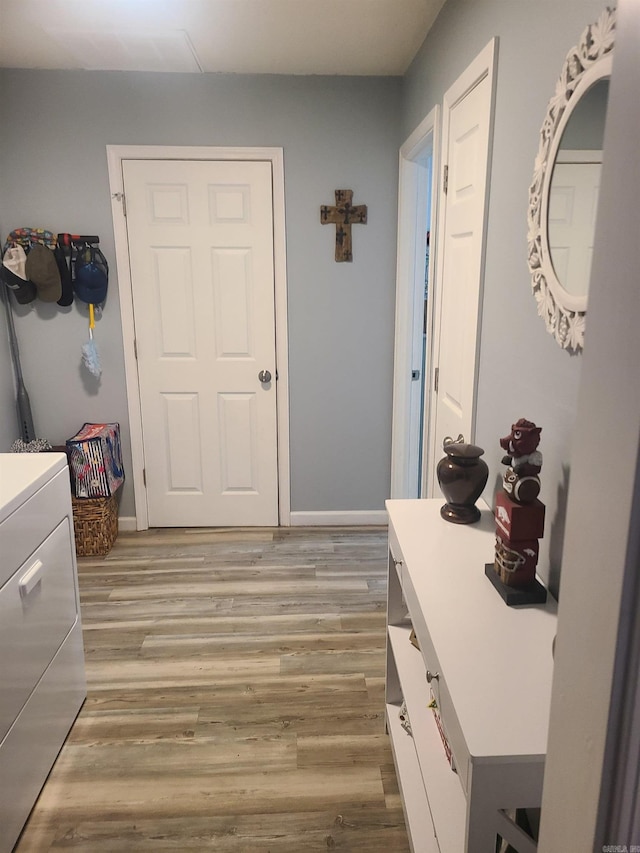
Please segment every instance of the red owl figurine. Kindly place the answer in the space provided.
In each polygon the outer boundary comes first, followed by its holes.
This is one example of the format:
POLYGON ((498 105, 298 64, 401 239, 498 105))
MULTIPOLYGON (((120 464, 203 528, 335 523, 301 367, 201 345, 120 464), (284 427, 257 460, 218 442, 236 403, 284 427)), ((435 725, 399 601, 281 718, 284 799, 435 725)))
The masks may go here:
POLYGON ((533 422, 521 418, 512 426, 510 435, 500 439, 500 447, 508 453, 501 461, 508 466, 503 479, 503 487, 506 493, 516 501, 523 504, 530 503, 536 499, 540 491, 540 480, 538 476, 542 466, 542 454, 537 449, 540 439, 541 427, 537 427, 533 422))

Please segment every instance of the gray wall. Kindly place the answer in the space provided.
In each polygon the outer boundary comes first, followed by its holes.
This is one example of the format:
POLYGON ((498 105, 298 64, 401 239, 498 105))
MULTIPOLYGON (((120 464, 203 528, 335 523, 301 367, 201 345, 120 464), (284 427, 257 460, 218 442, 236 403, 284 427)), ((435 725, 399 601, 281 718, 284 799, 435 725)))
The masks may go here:
POLYGON ((640 5, 634 0, 620 0, 609 112, 604 141, 604 157, 598 212, 601 223, 595 239, 590 290, 591 307, 589 344, 585 352, 578 408, 581 426, 573 447, 574 474, 568 510, 567 539, 563 569, 542 809, 539 853, 633 848, 638 845, 640 802, 638 795, 638 661, 640 617, 639 593, 640 537, 640 386, 637 379, 640 360, 638 262, 640 175, 640 113, 637 108, 640 85, 640 5), (617 447, 628 448, 623 465, 611 476, 611 435, 617 447))
MULTIPOLYGON (((526 211, 540 125, 567 51, 603 8, 596 0, 541 0, 536 5, 500 0, 448 0, 401 86, 398 79, 157 75, 75 72, 0 71, 4 92, 20 92, 21 109, 0 124, 0 233, 20 225, 99 232, 108 257, 114 258, 105 151, 105 144, 272 145, 285 148, 289 297, 292 510, 380 509, 388 492, 389 477, 398 147, 493 35, 499 38, 496 108, 482 320, 477 439, 492 469, 486 497, 491 500, 501 468, 498 441, 517 417, 526 416, 543 426, 543 497, 548 509, 541 568, 557 586, 581 357, 569 357, 546 332, 532 296, 526 262, 526 211), (369 204, 369 225, 354 228, 354 264, 334 264, 332 229, 318 224, 320 204, 332 201, 334 188, 352 187, 356 202, 369 204)), ((59 443, 84 421, 119 420, 123 426, 127 464, 129 444, 116 276, 113 272, 108 305, 95 333, 105 370, 98 389, 80 368, 80 347, 86 336, 86 319, 77 307, 55 309, 42 303, 19 311, 18 330, 38 433, 59 443)), ((0 450, 13 441, 13 385, 8 363, 0 360, 0 450)), ((121 513, 133 513, 131 489, 126 487, 121 513)))
POLYGON ((495 118, 482 321, 476 442, 485 448, 491 472, 485 496, 491 504, 502 468, 498 439, 509 432, 511 423, 523 416, 543 427, 540 449, 544 455, 542 499, 547 507, 545 537, 541 545, 540 571, 556 590, 558 585, 570 467, 570 443, 575 417, 581 358, 568 356, 546 331, 532 296, 526 258, 528 188, 532 178, 541 125, 568 50, 577 43, 584 27, 596 20, 603 8, 601 0, 518 2, 502 0, 448 0, 405 78, 403 90, 403 140, 436 103, 442 103, 443 94, 494 35, 499 38, 495 118))
MULTIPOLYGON (((80 366, 80 348, 87 336, 86 308, 61 308, 40 302, 18 309, 17 326, 37 433, 55 443, 63 442, 85 421, 119 421, 123 429, 125 463, 130 471, 130 453, 120 320, 105 146, 112 144, 275 146, 284 148, 289 306, 292 511, 382 509, 389 490, 392 382, 397 174, 401 84, 399 78, 250 77, 227 75, 184 75, 0 70, 2 91, 18 93, 20 105, 11 121, 0 122, 0 233, 22 226, 99 234, 112 269, 108 302, 94 334, 104 367, 99 386, 80 366), (369 204, 369 223, 354 228, 354 263, 336 264, 333 258, 335 228, 319 225, 319 205, 333 202, 335 188, 353 188, 355 202, 369 204)), ((7 450, 15 436, 12 412, 13 384, 0 334, 0 450, 7 450)), ((123 495, 121 515, 133 515, 134 507, 130 481, 123 495)))

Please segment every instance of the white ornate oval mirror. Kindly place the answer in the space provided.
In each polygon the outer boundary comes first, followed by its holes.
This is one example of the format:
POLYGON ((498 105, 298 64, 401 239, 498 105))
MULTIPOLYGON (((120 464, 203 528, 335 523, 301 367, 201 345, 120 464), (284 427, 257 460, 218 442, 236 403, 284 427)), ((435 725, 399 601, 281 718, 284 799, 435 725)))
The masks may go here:
POLYGON ((568 53, 541 130, 540 141, 529 197, 528 230, 528 261, 539 315, 544 318, 547 329, 562 347, 572 352, 582 350, 584 331, 605 121, 615 28, 615 11, 607 8, 597 21, 584 31, 578 44, 568 53))

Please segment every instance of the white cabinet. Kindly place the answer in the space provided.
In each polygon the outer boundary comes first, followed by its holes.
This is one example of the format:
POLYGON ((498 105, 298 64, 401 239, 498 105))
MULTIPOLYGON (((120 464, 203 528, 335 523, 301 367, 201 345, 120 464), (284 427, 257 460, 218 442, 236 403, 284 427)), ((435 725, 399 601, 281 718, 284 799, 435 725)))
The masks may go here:
POLYGON ((493 561, 495 536, 492 512, 482 503, 482 519, 475 525, 455 525, 440 518, 441 500, 389 500, 389 567, 387 657, 387 722, 413 853, 494 853, 497 833, 523 853, 535 850, 535 845, 505 814, 517 808, 539 808, 541 800, 553 668, 552 645, 556 630, 556 604, 550 597, 545 605, 507 607, 484 573, 485 564, 493 561), (412 734, 408 734, 399 715, 405 704, 412 734), (413 627, 419 649, 409 640, 413 627))
POLYGON ((68 467, 64 454, 37 453, 33 454, 0 454, 0 853, 10 853, 86 695, 84 661, 68 467))

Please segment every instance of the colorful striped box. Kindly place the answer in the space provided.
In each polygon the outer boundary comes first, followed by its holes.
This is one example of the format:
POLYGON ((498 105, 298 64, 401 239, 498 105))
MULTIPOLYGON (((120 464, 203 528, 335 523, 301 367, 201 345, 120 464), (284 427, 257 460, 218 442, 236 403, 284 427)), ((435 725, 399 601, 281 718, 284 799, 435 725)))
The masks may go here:
POLYGON ((78 498, 108 497, 114 494, 124 481, 124 473, 121 450, 119 424, 115 423, 103 423, 99 424, 85 423, 80 431, 66 442, 75 495, 78 498))

